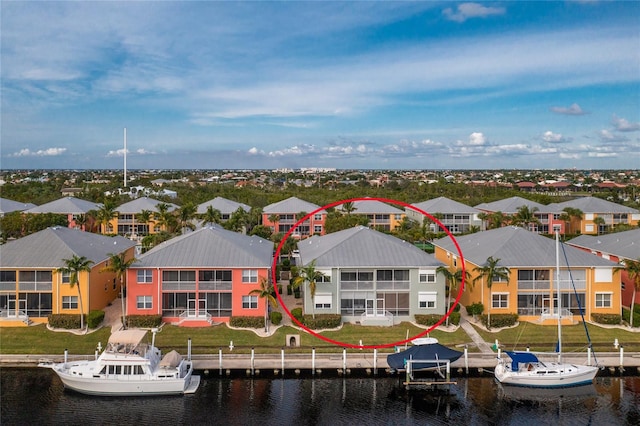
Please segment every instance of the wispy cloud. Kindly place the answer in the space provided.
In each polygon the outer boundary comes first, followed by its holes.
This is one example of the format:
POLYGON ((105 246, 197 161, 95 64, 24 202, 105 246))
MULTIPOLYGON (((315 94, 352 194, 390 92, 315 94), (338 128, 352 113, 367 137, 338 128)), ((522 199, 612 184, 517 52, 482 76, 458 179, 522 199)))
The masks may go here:
POLYGON ((59 156, 63 154, 67 151, 67 148, 55 147, 51 147, 53 148, 49 148, 41 150, 33 151, 27 148, 23 149, 19 151, 9 155, 9 157, 42 157, 59 156))
POLYGON ((581 107, 576 103, 575 103, 568 107, 563 107, 557 106, 551 107, 551 111, 558 114, 569 115, 584 115, 588 113, 584 111, 583 111, 581 107))
POLYGON ((451 8, 447 8, 443 10, 443 15, 448 19, 457 22, 463 22, 472 18, 485 18, 491 16, 504 15, 507 10, 503 7, 497 7, 485 6, 478 3, 462 3, 457 5, 455 9, 451 8))
POLYGON ((611 119, 615 129, 616 130, 622 132, 631 132, 640 130, 640 122, 633 123, 623 118, 619 118, 615 116, 611 119))
POLYGON ((563 143, 567 143, 572 141, 570 140, 572 139, 564 137, 562 134, 551 132, 553 131, 546 131, 542 136, 542 140, 545 142, 553 144, 563 143))

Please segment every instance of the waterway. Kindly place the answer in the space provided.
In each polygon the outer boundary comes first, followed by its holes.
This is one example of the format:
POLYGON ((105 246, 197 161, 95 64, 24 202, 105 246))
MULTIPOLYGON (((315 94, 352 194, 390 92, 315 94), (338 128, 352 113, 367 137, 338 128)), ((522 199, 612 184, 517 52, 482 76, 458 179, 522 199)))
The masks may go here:
POLYGON ((461 378, 444 393, 405 390, 397 377, 297 378, 236 378, 204 376, 199 390, 195 395, 164 397, 92 397, 65 390, 53 372, 47 369, 2 367, 0 371, 0 425, 259 425, 438 425, 442 424, 491 425, 640 425, 640 377, 598 377, 593 385, 556 391, 538 391, 499 386, 492 378, 461 378))

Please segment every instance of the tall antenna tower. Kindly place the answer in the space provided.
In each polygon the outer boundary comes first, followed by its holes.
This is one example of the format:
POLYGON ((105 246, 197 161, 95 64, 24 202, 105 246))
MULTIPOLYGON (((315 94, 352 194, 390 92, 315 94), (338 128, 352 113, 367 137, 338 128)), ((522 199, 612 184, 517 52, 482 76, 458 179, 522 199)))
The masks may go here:
POLYGON ((126 189, 127 185, 127 147, 126 132, 126 128, 124 128, 124 186, 126 189))

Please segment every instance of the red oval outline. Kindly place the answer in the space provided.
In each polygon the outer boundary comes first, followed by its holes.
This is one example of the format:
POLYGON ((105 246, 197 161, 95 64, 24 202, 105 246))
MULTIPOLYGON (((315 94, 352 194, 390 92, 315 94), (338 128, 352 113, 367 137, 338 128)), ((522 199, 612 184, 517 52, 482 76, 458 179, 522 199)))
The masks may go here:
POLYGON ((404 340, 387 344, 373 345, 361 345, 351 344, 334 340, 315 332, 301 323, 292 315, 278 291, 275 291, 278 301, 288 316, 300 327, 307 332, 316 337, 327 342, 344 348, 365 349, 371 349, 388 348, 403 345, 413 340, 426 335, 444 322, 451 314, 458 304, 465 286, 465 264, 463 255, 457 241, 450 231, 436 218, 430 214, 414 206, 402 201, 384 198, 374 197, 358 197, 337 201, 321 207, 309 213, 295 223, 295 224, 283 237, 275 251, 272 264, 272 282, 277 284, 276 275, 277 260, 284 244, 297 227, 317 212, 349 202, 360 201, 379 201, 403 206, 418 212, 428 217, 447 233, 452 240, 458 252, 462 265, 462 278, 461 285, 454 303, 441 319, 435 324, 426 330, 416 335, 404 340))

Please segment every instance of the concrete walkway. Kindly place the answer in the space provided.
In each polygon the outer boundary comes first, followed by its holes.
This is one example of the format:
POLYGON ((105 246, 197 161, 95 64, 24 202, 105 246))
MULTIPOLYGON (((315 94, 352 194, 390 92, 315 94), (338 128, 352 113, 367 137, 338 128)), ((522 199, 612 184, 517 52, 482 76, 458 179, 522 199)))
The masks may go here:
POLYGON ((493 354, 494 352, 491 347, 489 343, 485 342, 475 328, 469 321, 469 316, 464 311, 464 307, 460 311, 461 315, 460 322, 460 327, 463 329, 476 345, 482 353, 488 353, 493 354))

